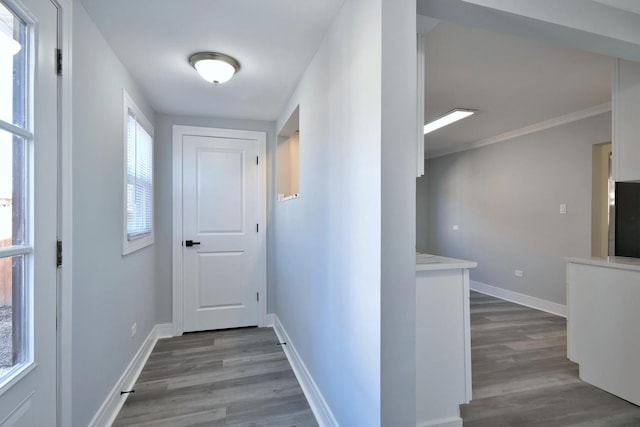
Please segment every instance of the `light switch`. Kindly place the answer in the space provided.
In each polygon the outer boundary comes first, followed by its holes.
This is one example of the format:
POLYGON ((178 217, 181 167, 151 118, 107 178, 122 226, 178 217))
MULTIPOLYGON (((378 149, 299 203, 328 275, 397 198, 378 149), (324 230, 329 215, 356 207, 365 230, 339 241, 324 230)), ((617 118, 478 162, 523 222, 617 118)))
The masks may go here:
POLYGON ((560 214, 567 214, 567 205, 565 203, 561 203, 560 206, 559 210, 560 214))
POLYGON ((457 225, 453 225, 452 227, 453 231, 457 231, 459 230, 459 226, 457 225))

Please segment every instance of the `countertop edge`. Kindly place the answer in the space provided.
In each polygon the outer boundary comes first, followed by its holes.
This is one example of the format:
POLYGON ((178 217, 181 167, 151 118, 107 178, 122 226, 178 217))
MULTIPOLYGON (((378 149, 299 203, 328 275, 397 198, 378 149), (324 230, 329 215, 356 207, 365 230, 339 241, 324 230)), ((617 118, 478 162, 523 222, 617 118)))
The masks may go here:
POLYGON ((572 263, 597 266, 601 267, 626 270, 636 271, 640 272, 640 259, 636 258, 618 257, 609 257, 605 258, 593 257, 566 257, 565 260, 568 263, 572 263))
POLYGON ((416 272, 423 271, 436 271, 441 270, 464 269, 468 269, 477 267, 477 262, 445 257, 437 256, 433 256, 438 259, 438 261, 425 263, 416 262, 416 272))

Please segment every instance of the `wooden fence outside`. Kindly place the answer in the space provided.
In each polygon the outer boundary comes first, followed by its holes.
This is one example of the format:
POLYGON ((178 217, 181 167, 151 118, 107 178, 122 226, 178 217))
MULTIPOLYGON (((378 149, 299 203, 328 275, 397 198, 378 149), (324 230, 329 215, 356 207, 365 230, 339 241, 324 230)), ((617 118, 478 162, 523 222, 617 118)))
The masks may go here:
MULTIPOLYGON (((8 257, 6 258, 0 258, 0 306, 12 306, 12 265, 13 257, 8 257)), ((0 240, 0 247, 5 247, 11 245, 11 239, 0 240)))

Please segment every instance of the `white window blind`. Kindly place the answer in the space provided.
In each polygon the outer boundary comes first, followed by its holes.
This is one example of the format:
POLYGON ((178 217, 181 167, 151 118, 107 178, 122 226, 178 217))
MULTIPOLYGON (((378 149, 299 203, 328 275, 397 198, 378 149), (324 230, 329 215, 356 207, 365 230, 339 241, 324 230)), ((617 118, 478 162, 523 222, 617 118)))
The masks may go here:
POLYGON ((153 142, 151 136, 138 121, 134 113, 129 109, 127 121, 127 237, 129 241, 149 235, 152 231, 153 213, 153 142))
POLYGON ((154 244, 153 206, 154 202, 153 173, 153 139, 154 131, 153 126, 140 109, 123 89, 123 91, 123 158, 124 162, 123 175, 123 216, 122 239, 122 254, 126 255, 150 245, 154 244))

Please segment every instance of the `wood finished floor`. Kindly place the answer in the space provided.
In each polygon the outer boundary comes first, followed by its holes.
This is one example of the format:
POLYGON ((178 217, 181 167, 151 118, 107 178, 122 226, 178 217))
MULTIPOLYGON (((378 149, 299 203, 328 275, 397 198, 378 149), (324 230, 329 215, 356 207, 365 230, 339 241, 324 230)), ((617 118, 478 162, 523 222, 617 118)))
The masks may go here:
POLYGON ((529 427, 533 426, 558 427, 640 427, 640 408, 581 381, 578 377, 578 366, 566 358, 566 320, 560 317, 477 293, 471 292, 471 315, 473 399, 470 404, 461 406, 461 412, 465 427, 529 427))
POLYGON ((132 426, 143 427, 247 426, 258 427, 309 427, 318 425, 273 330, 269 328, 246 328, 242 329, 194 333, 158 341, 145 366, 134 388, 135 392, 130 395, 114 423, 114 427, 132 426))

